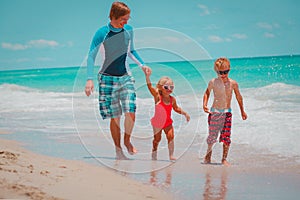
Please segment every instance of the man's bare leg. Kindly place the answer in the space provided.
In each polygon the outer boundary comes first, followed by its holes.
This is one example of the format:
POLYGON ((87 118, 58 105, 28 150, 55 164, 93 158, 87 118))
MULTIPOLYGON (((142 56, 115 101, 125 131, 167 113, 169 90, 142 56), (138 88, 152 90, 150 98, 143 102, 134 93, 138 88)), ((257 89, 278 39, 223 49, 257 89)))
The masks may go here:
POLYGON ((127 149, 129 154, 133 155, 133 154, 137 153, 137 151, 133 146, 131 143, 130 139, 132 131, 134 126, 135 118, 135 113, 125 113, 124 127, 125 127, 124 141, 124 145, 125 145, 127 149))
POLYGON ((230 145, 223 144, 223 151, 222 164, 226 166, 230 166, 230 164, 226 159, 228 155, 230 145))
POLYGON ((121 160, 128 159, 123 153, 120 142, 121 138, 120 127, 120 118, 112 118, 110 122, 110 127, 111 135, 115 145, 116 155, 116 159, 121 160))
POLYGON ((204 160, 205 165, 206 164, 210 164, 211 163, 212 149, 213 145, 212 144, 208 144, 207 152, 205 157, 204 160))

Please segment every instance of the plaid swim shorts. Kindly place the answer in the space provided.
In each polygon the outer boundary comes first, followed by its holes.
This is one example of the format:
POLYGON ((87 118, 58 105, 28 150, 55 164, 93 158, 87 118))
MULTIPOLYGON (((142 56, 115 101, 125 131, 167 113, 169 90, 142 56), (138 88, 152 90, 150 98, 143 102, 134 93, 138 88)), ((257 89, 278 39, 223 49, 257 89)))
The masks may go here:
POLYGON ((103 119, 120 117, 123 113, 130 112, 135 113, 136 109, 136 94, 134 86, 135 81, 133 77, 128 75, 120 76, 108 76, 101 74, 98 75, 99 87, 99 106, 100 114, 103 119))
POLYGON ((230 112, 211 112, 208 117, 209 131, 209 135, 207 139, 207 143, 210 144, 214 144, 217 140, 219 133, 220 132, 219 142, 222 142, 227 145, 230 145, 231 141, 230 137, 231 135, 232 114, 231 112, 230 112))

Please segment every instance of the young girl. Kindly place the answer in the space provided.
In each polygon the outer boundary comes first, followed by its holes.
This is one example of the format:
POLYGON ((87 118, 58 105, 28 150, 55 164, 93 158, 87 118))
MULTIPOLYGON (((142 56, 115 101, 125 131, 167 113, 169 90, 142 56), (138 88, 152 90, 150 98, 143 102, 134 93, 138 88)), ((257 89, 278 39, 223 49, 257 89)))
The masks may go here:
POLYGON ((161 139, 162 129, 165 133, 168 141, 169 156, 170 160, 177 160, 173 157, 174 149, 174 129, 172 124, 173 120, 171 118, 171 114, 172 108, 176 112, 185 116, 187 121, 190 121, 190 116, 178 106, 174 97, 170 95, 174 88, 174 84, 172 80, 168 77, 162 77, 158 82, 155 89, 152 85, 150 79, 151 71, 145 71, 146 81, 147 85, 150 92, 154 98, 155 106, 155 113, 151 121, 151 125, 152 123, 154 137, 153 142, 152 156, 152 160, 157 160, 157 148, 159 143, 161 139))

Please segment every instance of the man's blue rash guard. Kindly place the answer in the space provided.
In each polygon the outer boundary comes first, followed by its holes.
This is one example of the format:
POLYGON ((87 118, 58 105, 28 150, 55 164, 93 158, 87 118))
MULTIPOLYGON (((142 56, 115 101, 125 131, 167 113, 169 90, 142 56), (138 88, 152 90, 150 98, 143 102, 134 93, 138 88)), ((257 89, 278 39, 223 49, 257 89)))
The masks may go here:
POLYGON ((101 60, 101 65, 99 73, 106 75, 113 76, 122 76, 126 74, 130 74, 129 63, 128 65, 127 58, 129 57, 136 63, 141 67, 145 64, 138 54, 134 49, 133 40, 133 31, 132 27, 128 25, 124 25, 124 28, 115 28, 109 23, 108 25, 100 28, 95 34, 91 43, 89 52, 87 60, 87 79, 93 79, 94 75, 93 70, 96 56, 100 48, 101 60))

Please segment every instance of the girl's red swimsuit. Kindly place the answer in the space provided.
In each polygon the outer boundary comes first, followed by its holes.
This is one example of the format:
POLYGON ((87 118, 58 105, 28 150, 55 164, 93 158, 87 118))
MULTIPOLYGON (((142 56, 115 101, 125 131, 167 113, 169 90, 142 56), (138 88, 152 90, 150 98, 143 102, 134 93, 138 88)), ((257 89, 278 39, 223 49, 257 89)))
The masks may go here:
POLYGON ((171 118, 172 104, 172 96, 170 96, 170 103, 167 105, 163 102, 162 97, 160 94, 160 100, 155 106, 155 112, 154 116, 151 120, 151 123, 153 127, 160 128, 162 129, 167 127, 171 125, 173 121, 171 118))

